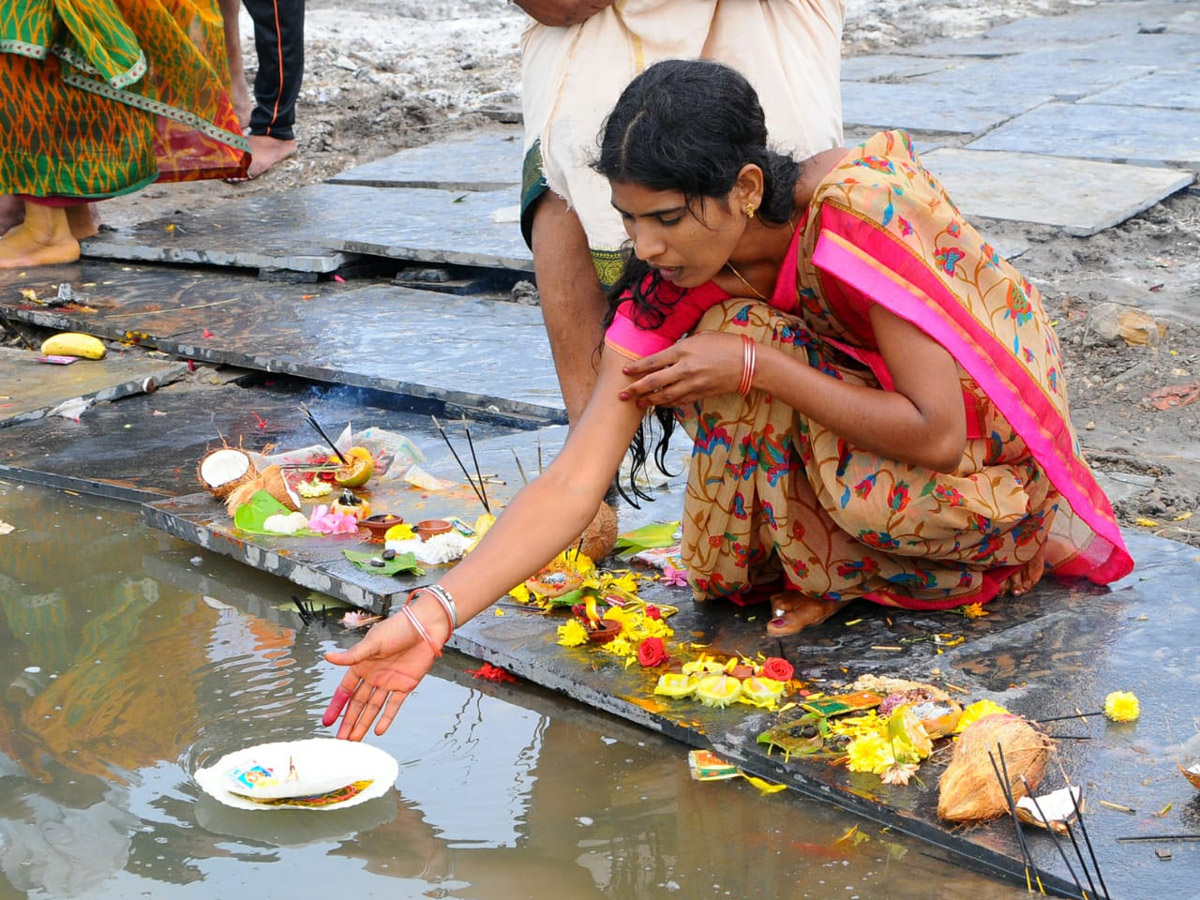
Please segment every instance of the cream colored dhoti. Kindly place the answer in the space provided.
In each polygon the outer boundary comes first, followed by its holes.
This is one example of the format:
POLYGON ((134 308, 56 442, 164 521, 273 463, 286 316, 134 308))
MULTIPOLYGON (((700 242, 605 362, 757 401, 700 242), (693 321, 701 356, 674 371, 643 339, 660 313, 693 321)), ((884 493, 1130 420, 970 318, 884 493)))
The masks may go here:
POLYGON ((611 284, 620 270, 618 250, 627 238, 619 218, 611 207, 608 184, 589 165, 598 154, 598 137, 603 121, 630 80, 656 61, 674 58, 706 58, 729 64, 747 77, 759 95, 774 148, 803 158, 841 144, 840 56, 845 0, 618 0, 614 4, 574 27, 549 27, 533 22, 522 37, 523 101, 526 170, 523 181, 523 229, 529 238, 529 209, 546 187, 563 197, 582 221, 602 283, 611 284))

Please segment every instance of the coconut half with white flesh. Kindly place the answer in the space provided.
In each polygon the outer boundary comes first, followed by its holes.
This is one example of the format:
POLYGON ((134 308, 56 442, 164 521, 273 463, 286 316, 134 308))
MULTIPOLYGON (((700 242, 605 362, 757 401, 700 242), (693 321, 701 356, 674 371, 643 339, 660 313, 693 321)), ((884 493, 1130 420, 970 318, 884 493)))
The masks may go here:
POLYGON ((1047 827, 1047 819, 1055 831, 1061 832, 1077 819, 1076 806, 1080 812, 1085 806, 1081 787, 1073 786, 1054 791, 1036 798, 1036 802, 1030 796, 1023 796, 1016 800, 1017 817, 1021 822, 1043 828, 1047 827))
POLYGON ((279 465, 271 465, 248 479, 242 481, 225 499, 226 507, 230 516, 234 515, 238 507, 250 501, 255 493, 261 490, 265 491, 290 510, 299 511, 301 507, 300 498, 287 482, 279 465))
POLYGON ((372 745, 329 738, 314 738, 297 741, 260 744, 224 755, 214 765, 198 769, 194 777, 205 791, 225 805, 246 810, 305 809, 320 810, 344 809, 384 795, 393 788, 398 772, 398 763, 388 753, 372 745))
POLYGON ((198 465, 197 474, 201 483, 217 498, 224 498, 244 482, 258 474, 258 470, 249 454, 241 450, 228 447, 223 447, 209 453, 203 457, 198 465))

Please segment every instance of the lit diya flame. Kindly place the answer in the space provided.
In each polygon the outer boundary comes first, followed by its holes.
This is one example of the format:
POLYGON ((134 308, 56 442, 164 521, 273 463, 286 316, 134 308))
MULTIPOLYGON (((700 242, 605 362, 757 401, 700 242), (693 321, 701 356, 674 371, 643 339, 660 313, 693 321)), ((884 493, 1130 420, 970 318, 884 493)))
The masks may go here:
POLYGON ((601 624, 601 617, 598 611, 595 597, 588 596, 585 601, 585 611, 588 621, 588 627, 593 630, 599 628, 601 624))

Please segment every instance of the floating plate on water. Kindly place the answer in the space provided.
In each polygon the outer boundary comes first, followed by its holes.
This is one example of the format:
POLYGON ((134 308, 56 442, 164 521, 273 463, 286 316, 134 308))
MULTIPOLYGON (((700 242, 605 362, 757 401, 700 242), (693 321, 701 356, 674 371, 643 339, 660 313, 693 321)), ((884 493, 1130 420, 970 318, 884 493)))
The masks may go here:
POLYGON ((392 788, 398 773, 398 764, 389 754, 371 745, 328 738, 315 738, 300 741, 268 743, 242 749, 223 756, 212 766, 199 769, 194 776, 205 791, 224 804, 240 809, 265 810, 296 808, 326 810, 343 809, 383 795, 392 788))

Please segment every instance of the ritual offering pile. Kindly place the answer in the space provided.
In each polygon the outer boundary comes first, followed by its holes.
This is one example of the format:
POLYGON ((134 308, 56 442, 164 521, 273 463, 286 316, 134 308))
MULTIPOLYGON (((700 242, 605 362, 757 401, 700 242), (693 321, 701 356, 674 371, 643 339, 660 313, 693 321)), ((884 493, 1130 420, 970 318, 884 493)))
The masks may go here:
POLYGON ((398 772, 397 761, 384 751, 367 744, 326 738, 315 738, 298 741, 265 743, 226 754, 211 766, 200 768, 195 774, 196 780, 206 792, 227 806, 248 810, 304 809, 325 811, 352 807, 383 795, 393 788, 398 772))

